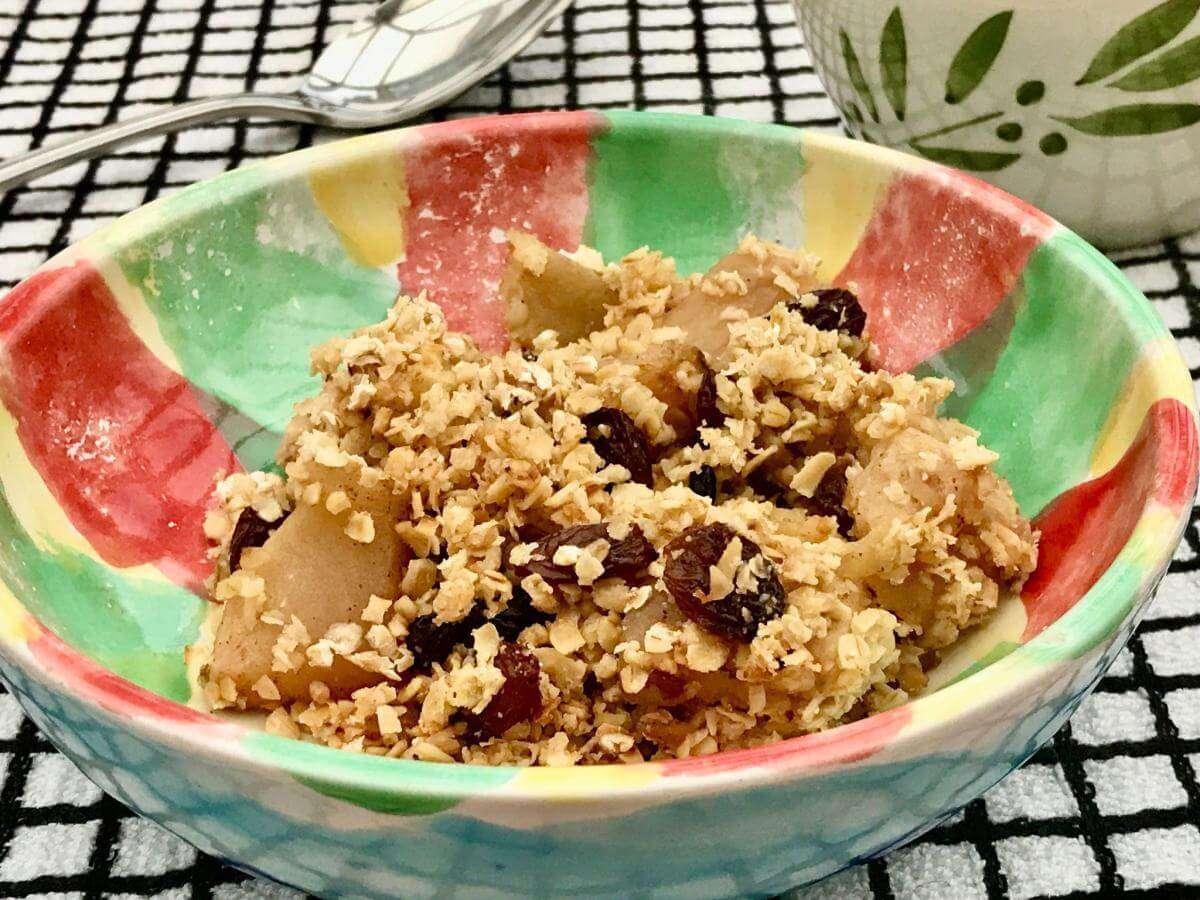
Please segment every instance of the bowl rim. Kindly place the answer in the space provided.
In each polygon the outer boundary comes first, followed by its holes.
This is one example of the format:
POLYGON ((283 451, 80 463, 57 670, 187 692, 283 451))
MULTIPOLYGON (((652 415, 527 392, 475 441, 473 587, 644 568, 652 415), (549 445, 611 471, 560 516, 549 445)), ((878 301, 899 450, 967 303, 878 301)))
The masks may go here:
MULTIPOLYGON (((1155 533, 1147 574, 1133 590, 1132 602, 1098 615, 1100 579, 1053 624, 997 661, 930 694, 866 719, 759 748, 725 751, 705 757, 634 764, 612 763, 562 768, 514 766, 467 767, 511 776, 504 783, 488 784, 458 777, 465 765, 372 757, 273 736, 167 699, 129 682, 63 643, 63 649, 81 670, 98 670, 120 684, 124 699, 138 692, 189 715, 183 720, 111 704, 93 681, 85 692, 59 667, 46 666, 2 627, 6 616, 25 616, 29 626, 59 641, 0 579, 0 660, 27 678, 83 704, 89 714, 153 741, 168 744, 217 763, 279 771, 310 783, 381 795, 406 794, 458 802, 484 794, 489 802, 528 804, 625 798, 677 797, 737 787, 748 788, 853 763, 906 758, 902 751, 954 727, 957 719, 981 705, 1031 693, 1055 665, 1072 665, 1092 651, 1108 649, 1121 635, 1120 625, 1141 616, 1188 526, 1191 501, 1175 514, 1172 529, 1155 533), (1064 660, 1043 652, 1063 643, 1065 633, 1089 642, 1085 650, 1064 660), (878 732, 890 729, 885 743, 871 744, 878 732), (245 747, 246 735, 258 735, 254 751, 245 747)), ((929 178, 953 177, 955 186, 972 186, 976 199, 1007 218, 1028 219, 1036 212, 1028 204, 983 181, 909 154, 824 132, 734 119, 671 113, 608 111, 594 115, 596 127, 648 132, 698 129, 718 133, 754 127, 754 140, 781 141, 798 149, 814 144, 860 164, 929 178)), ((353 148, 369 154, 378 146, 397 146, 423 131, 465 123, 504 120, 518 128, 551 126, 581 112, 545 112, 503 116, 484 116, 442 124, 410 126, 324 144, 264 159, 199 183, 236 185, 240 172, 269 173, 252 188, 261 191, 353 148)), ((1106 280, 1113 288, 1104 293, 1126 323, 1141 322, 1156 340, 1169 339, 1167 357, 1147 372, 1150 397, 1167 397, 1178 374, 1191 381, 1176 343, 1143 294, 1100 252, 1078 238, 1076 269, 1091 280, 1106 280)), ((194 186, 123 215, 39 266, 38 271, 63 265, 84 248, 110 239, 117 248, 127 237, 113 239, 119 229, 127 234, 152 222, 152 211, 182 196, 194 186)), ((1193 437, 1170 433, 1163 440, 1188 455, 1193 471, 1189 497, 1195 497, 1195 446, 1193 437)), ((1196 404, 1190 393, 1184 400, 1195 432, 1196 404)), ((1055 221, 1054 233, 1074 234, 1055 221)))

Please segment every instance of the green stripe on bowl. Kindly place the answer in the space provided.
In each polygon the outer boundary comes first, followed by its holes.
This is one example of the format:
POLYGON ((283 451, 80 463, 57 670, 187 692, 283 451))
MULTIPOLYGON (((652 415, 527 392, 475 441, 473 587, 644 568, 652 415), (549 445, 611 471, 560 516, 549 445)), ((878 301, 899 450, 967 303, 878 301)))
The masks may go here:
POLYGON ((583 242, 599 249, 606 259, 616 259, 643 245, 674 257, 679 271, 686 274, 706 269, 748 232, 796 247, 804 241, 800 181, 804 166, 799 132, 777 126, 722 120, 612 111, 603 115, 613 127, 600 130, 592 140, 594 155, 589 175, 589 207, 583 242))
POLYGON ((189 690, 183 653, 185 647, 196 639, 207 603, 183 588, 164 580, 128 576, 71 548, 51 544, 48 552, 38 548, 15 516, 4 495, 0 491, 0 537, 8 549, 0 557, 0 574, 27 610, 70 646, 117 674, 161 696, 181 702, 188 701, 189 690))
POLYGON ((457 764, 435 765, 411 760, 386 758, 338 751, 321 746, 249 730, 242 739, 243 746, 254 756, 291 774, 297 781, 322 794, 380 813, 404 816, 428 815, 449 809, 479 793, 501 786, 514 778, 520 770, 516 768, 457 764))
POLYGON ((972 404, 989 382, 1000 358, 1006 350, 1018 312, 1025 304, 1025 292, 1019 286, 1001 302, 984 321, 969 332, 957 342, 916 367, 913 373, 919 376, 938 376, 952 379, 955 383, 955 392, 943 402, 940 415, 966 420, 972 404))
POLYGON ((1022 647, 1027 659, 1034 661, 1055 661, 1080 657, 1107 641, 1139 600, 1143 583, 1150 573, 1137 559, 1137 554, 1127 546, 1100 578, 1074 606, 1052 624, 1034 641, 1022 647))
MULTIPOLYGON (((1006 343, 985 383, 968 387, 949 401, 946 411, 980 431, 984 443, 1000 455, 996 467, 1011 483, 1023 514, 1032 518, 1056 495, 1088 478, 1094 446, 1144 343, 1164 330, 1153 314, 1139 308, 1139 294, 1114 267, 1073 233, 1060 231, 1033 251, 1014 299, 1015 314, 1006 343)), ((994 337, 973 332, 964 341, 994 341, 994 337)), ((996 313, 1007 315, 1008 300, 996 313)))
POLYGON ((281 431, 295 403, 314 393, 318 383, 309 373, 310 349, 328 338, 382 319, 397 291, 395 279, 384 271, 356 265, 346 257, 341 243, 314 203, 303 178, 270 185, 262 181, 267 169, 238 172, 168 199, 157 212, 167 225, 153 230, 119 255, 126 279, 141 290, 189 381, 273 431, 281 431))
POLYGON ((1011 641, 1001 641, 996 644, 985 654, 946 683, 943 687, 948 687, 959 682, 984 669, 1018 649, 1020 645, 1011 641))

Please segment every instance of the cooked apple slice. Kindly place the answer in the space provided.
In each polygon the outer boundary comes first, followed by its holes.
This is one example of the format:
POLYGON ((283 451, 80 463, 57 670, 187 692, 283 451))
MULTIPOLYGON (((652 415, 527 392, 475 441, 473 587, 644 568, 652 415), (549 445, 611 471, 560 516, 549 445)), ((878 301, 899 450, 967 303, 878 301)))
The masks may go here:
POLYGON ((678 341, 670 341, 649 346, 639 361, 638 380, 667 406, 665 421, 673 427, 680 442, 690 439, 698 423, 695 391, 685 390, 680 383, 681 376, 698 372, 701 364, 695 348, 678 341))
POLYGON ((1036 541, 1029 522, 1021 517, 1009 485, 989 467, 995 456, 975 443, 972 431, 954 420, 927 421, 925 429, 907 428, 875 446, 866 465, 849 478, 845 504, 855 518, 857 539, 843 563, 842 573, 869 586, 878 603, 921 632, 915 641, 925 649, 941 649, 956 640, 962 630, 978 622, 997 605, 1000 590, 1017 592, 1037 563, 1036 541))
POLYGON ((809 255, 789 250, 777 244, 748 237, 736 249, 713 265, 699 284, 686 293, 666 315, 663 324, 683 328, 691 343, 713 358, 719 358, 728 343, 728 318, 721 313, 731 308, 744 310, 751 317, 765 315, 779 302, 794 299, 816 287, 815 260, 809 255))
MULTIPOLYGON (((361 616, 372 595, 390 598, 398 596, 400 579, 410 553, 393 528, 400 510, 386 485, 367 488, 358 483, 351 469, 319 469, 322 473, 323 499, 332 491, 345 491, 351 507, 335 514, 322 502, 312 506, 301 502, 262 547, 247 555, 246 568, 265 582, 263 612, 288 624, 296 616, 314 642, 324 636, 331 625, 361 622, 361 616), (365 543, 345 533, 353 512, 370 513, 374 526, 374 538, 365 543)), ((315 680, 326 683, 335 697, 344 697, 356 689, 384 680, 381 673, 366 671, 343 657, 335 657, 330 667, 315 667, 305 663, 286 673, 273 668, 275 646, 283 627, 263 621, 258 614, 260 598, 233 597, 225 603, 206 677, 216 685, 228 676, 249 705, 275 705, 253 688, 265 674, 272 680, 283 702, 308 697, 308 685, 315 680)))
POLYGON ((512 255, 500 285, 500 296, 507 304, 510 335, 517 343, 528 344, 539 334, 548 329, 556 331, 563 343, 574 341, 602 328, 606 305, 615 302, 616 297, 597 272, 547 246, 531 235, 511 230, 508 235, 512 255))

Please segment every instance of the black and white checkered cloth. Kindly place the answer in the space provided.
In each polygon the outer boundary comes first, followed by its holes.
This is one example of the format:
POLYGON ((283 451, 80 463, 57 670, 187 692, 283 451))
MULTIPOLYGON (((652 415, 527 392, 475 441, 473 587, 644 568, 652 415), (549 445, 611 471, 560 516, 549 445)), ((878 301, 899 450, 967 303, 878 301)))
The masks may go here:
MULTIPOLYGON (((951 822, 907 848, 800 893, 803 898, 1023 898, 1047 896, 1200 896, 1200 537, 1194 517, 1183 546, 1140 633, 1071 723, 1026 765, 951 822)), ((357 19, 371 4, 325 0, 0 0, 0 158, 160 106, 206 95, 291 87, 338 28, 357 19)), ((572 9, 517 60, 432 118, 561 107, 668 109, 836 128, 835 113, 815 77, 786 0, 578 0, 572 9)), ((103 795, 41 737, 8 695, 0 694, 0 897, 295 897, 294 892, 253 880, 206 857, 103 795)), ((161 195, 247 162, 338 136, 311 128, 255 122, 208 127, 146 142, 109 158, 73 166, 0 197, 0 290, 10 287, 43 260, 116 216, 161 195)), ((1119 265, 1151 299, 1182 345, 1195 379, 1200 364, 1200 234, 1118 256, 1119 265)))

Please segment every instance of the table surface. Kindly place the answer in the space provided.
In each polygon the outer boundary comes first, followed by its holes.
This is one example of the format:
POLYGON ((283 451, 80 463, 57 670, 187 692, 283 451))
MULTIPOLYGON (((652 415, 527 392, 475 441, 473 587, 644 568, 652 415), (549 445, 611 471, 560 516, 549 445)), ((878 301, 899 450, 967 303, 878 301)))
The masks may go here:
MULTIPOLYGON (((909 847, 798 893, 802 897, 946 898, 1110 895, 1121 888, 1131 894, 1200 896, 1200 652, 1200 537, 1194 516, 1183 545, 1140 632, 1069 725, 1023 767, 950 822, 909 847)), ((372 4, 320 0, 2 0, 0 15, 0 158, 159 106, 211 94, 290 87, 336 30, 362 15, 372 4)), ((836 129, 835 112, 819 86, 787 2, 760 0, 581 0, 506 69, 430 118, 563 107, 671 109, 836 129)), ((45 741, 7 693, 0 695, 0 896, 121 897, 295 897, 295 892, 249 878, 206 857, 103 795, 45 741)), ((309 127, 256 123, 208 127, 150 141, 112 157, 72 167, 0 197, 0 289, 8 289, 44 259, 128 209, 246 162, 336 137, 309 127)), ((1115 256, 1122 269, 1151 299, 1182 346, 1194 379, 1200 362, 1200 234, 1115 256)))

